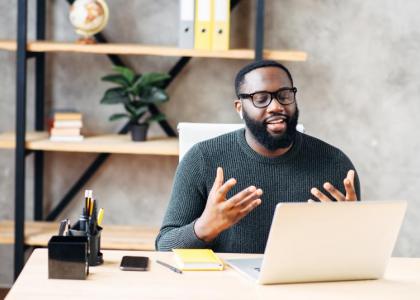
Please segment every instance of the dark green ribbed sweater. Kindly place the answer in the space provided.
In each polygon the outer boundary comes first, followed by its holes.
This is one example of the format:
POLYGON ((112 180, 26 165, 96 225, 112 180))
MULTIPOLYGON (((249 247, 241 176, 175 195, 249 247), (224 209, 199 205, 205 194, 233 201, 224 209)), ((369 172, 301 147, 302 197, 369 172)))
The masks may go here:
MULTIPOLYGON (((169 251, 173 248, 211 248, 218 252, 263 253, 265 248, 274 211, 276 204, 280 202, 304 202, 311 198, 310 189, 315 186, 321 190, 324 182, 329 181, 344 193, 343 180, 346 176, 348 170, 355 168, 346 155, 338 149, 322 141, 304 134, 298 133, 293 147, 285 154, 275 158, 267 158, 255 152, 247 143, 244 135, 245 131, 242 129, 196 144, 184 157, 177 168, 171 197, 160 232, 156 240, 156 249, 162 251, 169 251), (249 214, 233 226, 220 234, 212 243, 208 244, 197 238, 193 228, 195 220, 200 217, 205 207, 207 198, 213 184, 218 166, 223 167, 225 180, 234 177, 238 182, 228 195, 228 198, 249 186, 253 185, 263 190, 262 203, 249 214)), ((360 196, 359 181, 356 173, 355 187, 359 200, 360 196)))

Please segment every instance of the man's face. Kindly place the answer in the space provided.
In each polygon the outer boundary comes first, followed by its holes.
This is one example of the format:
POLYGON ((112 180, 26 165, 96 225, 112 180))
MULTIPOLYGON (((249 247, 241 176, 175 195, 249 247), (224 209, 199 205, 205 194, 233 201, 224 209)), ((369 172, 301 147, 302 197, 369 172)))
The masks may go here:
MULTIPOLYGON (((247 127, 257 141, 268 150, 273 151, 282 148, 287 148, 293 143, 296 133, 296 128, 299 113, 296 102, 286 105, 282 105, 274 98, 268 107, 262 108, 258 108, 254 106, 250 98, 235 101, 235 105, 238 112, 242 109, 244 120, 247 127)), ((240 94, 250 94, 262 91, 274 92, 282 88, 292 87, 291 82, 286 73, 282 70, 276 67, 264 67, 252 71, 245 75, 244 82, 240 89, 240 94)))

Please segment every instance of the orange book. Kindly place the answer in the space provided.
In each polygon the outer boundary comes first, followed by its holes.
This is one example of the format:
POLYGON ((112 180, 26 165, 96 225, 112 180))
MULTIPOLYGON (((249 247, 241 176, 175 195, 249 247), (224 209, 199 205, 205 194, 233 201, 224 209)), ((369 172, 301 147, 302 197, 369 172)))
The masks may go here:
POLYGON ((54 120, 81 120, 82 118, 82 114, 80 113, 70 113, 63 112, 59 113, 54 113, 54 120))

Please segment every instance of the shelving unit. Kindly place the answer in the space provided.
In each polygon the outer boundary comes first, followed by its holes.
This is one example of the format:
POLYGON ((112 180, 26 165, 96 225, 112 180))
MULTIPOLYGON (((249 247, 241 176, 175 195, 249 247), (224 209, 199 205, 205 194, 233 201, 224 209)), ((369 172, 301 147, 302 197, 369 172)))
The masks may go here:
MULTIPOLYGON (((25 159, 28 154, 34 153, 34 217, 36 221, 54 220, 112 153, 159 155, 178 155, 178 144, 175 132, 165 120, 158 123, 170 138, 151 140, 140 144, 129 141, 126 135, 111 135, 91 137, 82 142, 72 143, 59 143, 49 141, 44 130, 44 115, 45 57, 46 53, 55 52, 99 54, 106 54, 114 65, 124 65, 118 55, 182 56, 169 72, 172 78, 167 81, 166 86, 179 74, 192 57, 259 60, 263 58, 286 61, 304 61, 307 57, 306 53, 299 51, 264 50, 264 0, 256 0, 255 49, 233 49, 226 51, 206 51, 168 47, 131 44, 110 44, 102 34, 94 35, 99 44, 93 45, 79 45, 70 43, 47 41, 45 33, 46 0, 36 0, 36 40, 28 42, 27 35, 28 0, 17 0, 18 16, 17 41, 4 40, 0 41, 0 50, 15 51, 17 55, 16 78, 16 134, 8 133, 0 135, 0 149, 15 149, 15 208, 15 223, 0 224, 0 242, 14 240, 14 253, 15 279, 23 268, 25 245, 45 245, 45 237, 57 232, 56 224, 39 222, 25 222, 25 159), (43 217, 43 177, 44 151, 100 152, 97 157, 64 196, 63 198, 47 217, 43 217), (26 111, 27 59, 35 58, 35 133, 26 133, 26 111), (32 239, 34 230, 43 236, 42 242, 36 242, 32 239)), ((154 237, 157 231, 149 231, 133 227, 124 228, 113 226, 104 231, 104 240, 107 233, 115 230, 115 236, 124 249, 131 249, 130 241, 139 245, 143 235, 149 238, 146 244, 150 246, 150 234, 152 232, 154 237)), ((158 114, 159 110, 152 105, 148 108, 152 114, 158 114)), ((231 0, 231 9, 237 5, 240 0, 231 0)), ((127 125, 118 133, 123 134, 127 133, 127 125)), ((74 0, 66 0, 70 5, 74 0)))

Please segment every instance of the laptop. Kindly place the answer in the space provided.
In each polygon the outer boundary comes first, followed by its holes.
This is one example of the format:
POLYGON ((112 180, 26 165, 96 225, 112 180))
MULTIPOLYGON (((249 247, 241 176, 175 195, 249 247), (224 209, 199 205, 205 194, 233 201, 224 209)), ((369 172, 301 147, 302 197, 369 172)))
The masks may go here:
POLYGON ((226 263, 238 271, 260 284, 270 284, 354 280, 377 279, 382 277, 394 247, 404 216, 407 205, 407 201, 362 201, 360 202, 302 203, 279 203, 276 207, 264 255, 260 258, 244 259, 225 259, 226 263))

